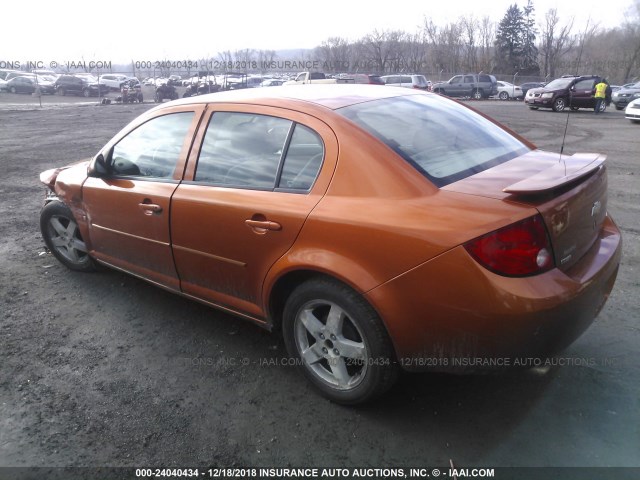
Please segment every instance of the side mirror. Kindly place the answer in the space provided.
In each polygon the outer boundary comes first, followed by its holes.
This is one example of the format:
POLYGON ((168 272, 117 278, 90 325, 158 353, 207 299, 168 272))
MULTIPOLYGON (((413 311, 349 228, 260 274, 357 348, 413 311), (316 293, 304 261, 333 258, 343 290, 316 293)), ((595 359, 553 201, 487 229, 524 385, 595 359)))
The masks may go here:
POLYGON ((100 178, 105 176, 108 174, 109 170, 108 166, 103 154, 98 154, 90 164, 88 168, 88 176, 100 178))

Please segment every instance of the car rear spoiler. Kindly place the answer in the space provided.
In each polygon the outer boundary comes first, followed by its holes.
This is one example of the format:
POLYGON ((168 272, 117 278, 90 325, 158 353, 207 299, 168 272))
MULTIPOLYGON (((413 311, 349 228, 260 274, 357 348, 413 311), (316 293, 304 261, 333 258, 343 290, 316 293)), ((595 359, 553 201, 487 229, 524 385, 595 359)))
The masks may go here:
POLYGON ((571 156, 564 156, 562 160, 550 167, 528 178, 503 188, 503 192, 517 194, 535 194, 549 191, 575 181, 580 178, 590 174, 601 167, 606 159, 605 155, 593 153, 577 153, 571 156))

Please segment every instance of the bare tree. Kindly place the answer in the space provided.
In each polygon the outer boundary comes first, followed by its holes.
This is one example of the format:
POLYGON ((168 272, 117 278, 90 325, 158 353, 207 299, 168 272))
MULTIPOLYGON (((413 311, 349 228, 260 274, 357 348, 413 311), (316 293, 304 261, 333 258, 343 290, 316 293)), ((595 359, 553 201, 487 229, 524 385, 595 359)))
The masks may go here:
POLYGON ((464 63, 467 71, 477 72, 478 68, 477 47, 479 23, 477 19, 471 15, 461 17, 459 23, 463 34, 464 42, 464 63))
POLYGON ((572 18, 570 22, 561 26, 556 8, 548 10, 545 16, 545 22, 542 27, 540 55, 542 56, 543 74, 547 77, 555 77, 557 68, 560 66, 560 62, 565 55, 571 50, 575 43, 575 39, 571 34, 574 20, 572 18))
POLYGON ((495 39, 495 23, 491 21, 490 17, 486 16, 479 21, 479 41, 478 70, 488 72, 492 71, 492 63, 493 53, 492 49, 495 39))
POLYGON ((366 54, 365 62, 370 65, 372 70, 381 73, 394 70, 398 68, 400 56, 399 48, 402 40, 405 34, 401 31, 383 31, 375 30, 361 40, 366 54))
POLYGON ((323 63, 325 71, 329 71, 335 73, 351 70, 351 65, 350 58, 352 47, 348 40, 341 37, 329 37, 326 41, 322 42, 321 46, 317 48, 316 57, 323 63))
POLYGON ((629 53, 625 59, 626 68, 625 68, 623 76, 623 82, 631 79, 632 75, 637 79, 640 72, 640 4, 640 0, 635 0, 635 1, 624 27, 626 35, 629 41, 627 49, 629 53))

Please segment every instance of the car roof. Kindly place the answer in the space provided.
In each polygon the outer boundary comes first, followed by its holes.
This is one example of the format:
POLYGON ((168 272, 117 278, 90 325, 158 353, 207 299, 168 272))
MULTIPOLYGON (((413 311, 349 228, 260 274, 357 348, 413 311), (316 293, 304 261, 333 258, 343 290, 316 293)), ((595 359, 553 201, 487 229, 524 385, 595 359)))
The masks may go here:
POLYGON ((244 89, 213 93, 194 97, 185 98, 164 104, 152 110, 161 109, 166 106, 213 103, 227 103, 258 104, 277 107, 309 104, 313 104, 330 109, 336 109, 359 103, 380 99, 426 93, 399 87, 392 87, 381 85, 335 84, 326 84, 324 85, 297 85, 283 86, 277 89, 244 89))

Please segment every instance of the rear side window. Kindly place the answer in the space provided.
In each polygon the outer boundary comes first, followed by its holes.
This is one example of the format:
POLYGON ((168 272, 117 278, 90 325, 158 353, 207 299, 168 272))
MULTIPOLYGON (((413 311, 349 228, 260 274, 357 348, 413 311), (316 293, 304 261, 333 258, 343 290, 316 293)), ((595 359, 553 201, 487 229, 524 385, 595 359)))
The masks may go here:
POLYGON ((594 88, 595 82, 596 84, 595 79, 586 79, 578 81, 575 85, 575 89, 578 90, 591 90, 594 88))
POLYGON ((324 148, 322 140, 316 132, 300 124, 296 125, 288 147, 280 180, 279 181, 278 188, 300 190, 310 190, 317 176, 324 157, 324 148))
POLYGON ((441 187, 510 160, 529 151, 528 147, 509 133, 480 115, 457 103, 434 95, 409 95, 360 103, 336 110, 387 145, 436 185, 441 187))
POLYGON ((488 75, 479 75, 479 82, 490 83, 492 83, 492 80, 490 76, 488 75))
POLYGON ((315 181, 324 157, 323 143, 319 135, 309 128, 286 119, 271 116, 243 113, 215 112, 210 120, 201 149, 195 174, 194 180, 220 186, 239 188, 270 190, 277 189, 300 191, 308 191, 315 181))
POLYGON ((201 150, 194 180, 223 185, 262 189, 271 189, 275 187, 278 169, 289 131, 292 125, 291 121, 275 117, 241 113, 215 112, 208 126, 201 150))

